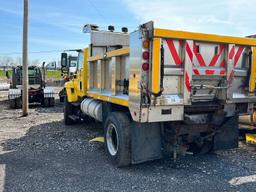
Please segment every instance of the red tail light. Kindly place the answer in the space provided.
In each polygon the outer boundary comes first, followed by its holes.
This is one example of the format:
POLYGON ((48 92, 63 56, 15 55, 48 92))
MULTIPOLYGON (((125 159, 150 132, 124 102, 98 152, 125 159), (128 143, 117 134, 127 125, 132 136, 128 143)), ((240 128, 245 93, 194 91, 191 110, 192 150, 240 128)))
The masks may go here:
POLYGON ((142 68, 144 71, 148 71, 149 69, 149 63, 143 63, 142 68))
POLYGON ((149 58, 149 52, 148 51, 144 51, 143 54, 143 56, 142 56, 144 60, 148 60, 149 58))

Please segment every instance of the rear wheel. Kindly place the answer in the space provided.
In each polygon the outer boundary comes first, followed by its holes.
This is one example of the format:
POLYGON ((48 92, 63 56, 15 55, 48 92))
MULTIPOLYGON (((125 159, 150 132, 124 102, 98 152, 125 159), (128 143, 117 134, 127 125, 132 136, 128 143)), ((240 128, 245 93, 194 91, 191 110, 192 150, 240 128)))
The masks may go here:
POLYGON ((71 125, 75 123, 69 116, 72 115, 73 111, 73 107, 72 104, 67 101, 67 97, 65 97, 64 102, 64 124, 67 125, 71 125))
POLYGON ((118 167, 122 167, 130 165, 131 161, 131 148, 130 127, 130 120, 126 114, 121 112, 112 112, 107 118, 104 128, 105 148, 108 156, 111 162, 118 167))

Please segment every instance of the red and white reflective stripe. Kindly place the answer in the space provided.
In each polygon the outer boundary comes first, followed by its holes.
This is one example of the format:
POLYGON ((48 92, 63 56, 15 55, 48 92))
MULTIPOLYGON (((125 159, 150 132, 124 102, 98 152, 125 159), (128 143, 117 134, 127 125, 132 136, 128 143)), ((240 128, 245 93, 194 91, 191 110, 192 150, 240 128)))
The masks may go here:
POLYGON ((200 66, 206 66, 206 64, 201 54, 198 52, 196 43, 194 42, 193 46, 193 50, 194 54, 196 57, 200 66))
POLYGON ((237 65, 238 61, 239 60, 241 56, 243 51, 244 51, 245 47, 243 46, 239 46, 236 52, 234 44, 229 52, 229 57, 227 57, 231 60, 235 59, 234 60, 234 67, 237 65))
POLYGON ((225 75, 226 73, 226 71, 225 70, 221 70, 220 73, 220 75, 225 75))
MULTIPOLYGON (((175 47, 174 43, 172 39, 167 39, 166 41, 169 49, 176 65, 181 65, 181 63, 182 63, 177 51, 175 47)), ((180 42, 181 44, 181 41, 180 42)))
POLYGON ((196 75, 200 75, 200 73, 198 69, 193 69, 193 73, 196 75))
POLYGON ((235 73, 234 69, 233 69, 230 74, 228 78, 228 83, 227 81, 228 85, 229 87, 232 83, 233 77, 235 73))
MULTIPOLYGON (((207 66, 215 66, 223 51, 225 46, 222 44, 220 46, 219 44, 219 49, 217 50, 219 50, 217 54, 213 56, 213 57, 209 65, 207 66)), ((225 63, 225 60, 223 59, 220 65, 222 67, 224 67, 225 63)))
POLYGON ((225 60, 224 58, 220 64, 220 67, 225 67, 225 60))
MULTIPOLYGON (((204 67, 207 66, 215 66, 220 57, 223 52, 225 46, 223 45, 225 44, 220 44, 218 49, 218 53, 212 57, 212 58, 209 64, 206 64, 206 63, 202 55, 198 52, 196 43, 194 41, 193 47, 193 51, 200 66, 204 67)), ((221 62, 220 66, 224 68, 225 62, 224 58, 221 62)))
POLYGON ((226 73, 226 72, 225 68, 221 68, 209 69, 211 68, 207 69, 201 68, 202 69, 194 68, 193 69, 193 74, 196 75, 225 75, 226 73))
POLYGON ((190 80, 187 70, 185 73, 185 84, 188 91, 189 92, 191 92, 191 89, 190 80))
POLYGON ((236 67, 238 61, 241 55, 244 50, 245 47, 243 46, 239 46, 234 58, 234 67, 236 67))
POLYGON ((232 85, 231 84, 233 80, 234 74, 235 76, 235 72, 234 68, 236 67, 239 60, 241 56, 243 51, 244 51, 245 47, 243 46, 238 46, 237 51, 235 45, 232 45, 232 46, 229 51, 228 56, 229 60, 233 60, 233 62, 234 66, 233 66, 231 71, 229 75, 228 76, 227 81, 228 79, 228 85, 232 85))
MULTIPOLYGON (((203 67, 211 66, 215 66, 216 64, 219 60, 224 50, 225 46, 224 44, 220 44, 218 47, 218 53, 215 55, 214 55, 209 64, 206 64, 206 63, 202 55, 197 51, 197 47, 195 42, 194 41, 191 47, 193 48, 191 49, 186 43, 185 46, 186 52, 187 52, 192 63, 194 65, 193 59, 193 55, 195 55, 195 58, 198 62, 200 66, 205 66, 203 67)), ((175 65, 180 66, 183 62, 184 64, 184 60, 182 61, 181 57, 178 53, 177 46, 177 40, 170 39, 166 39, 166 43, 169 49, 171 55, 175 64, 175 65)), ((221 62, 220 60, 220 66, 218 67, 223 67, 225 66, 225 62, 224 58, 221 62)), ((183 45, 183 41, 181 40, 179 40, 179 46, 181 46, 183 45)))
POLYGON ((233 59, 233 58, 235 54, 235 46, 233 45, 229 52, 228 57, 229 59, 233 59))
POLYGON ((190 47, 190 46, 194 45, 192 43, 192 41, 186 41, 185 44, 185 67, 184 65, 185 73, 185 82, 184 82, 187 92, 191 92, 191 87, 190 82, 192 78, 192 68, 194 64, 193 61, 193 53, 190 47))
POLYGON ((187 53, 192 64, 194 65, 193 60, 193 54, 190 48, 188 43, 186 42, 185 46, 186 52, 187 53))

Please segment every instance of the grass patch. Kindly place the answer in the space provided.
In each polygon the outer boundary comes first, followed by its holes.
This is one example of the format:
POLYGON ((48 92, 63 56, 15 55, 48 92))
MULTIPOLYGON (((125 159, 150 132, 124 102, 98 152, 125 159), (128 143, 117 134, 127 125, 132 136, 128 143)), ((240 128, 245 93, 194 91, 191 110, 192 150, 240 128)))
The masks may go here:
MULTIPOLYGON (((0 69, 0 77, 1 79, 5 79, 6 77, 6 72, 2 69, 0 69)), ((10 70, 8 70, 9 76, 10 78, 12 75, 12 71, 10 70)))
POLYGON ((6 77, 5 76, 5 72, 2 70, 0 70, 0 78, 6 77))
POLYGON ((54 80, 58 80, 62 79, 61 74, 61 70, 49 70, 48 69, 46 78, 49 80, 50 79, 54 80))
MULTIPOLYGON (((61 74, 61 70, 48 70, 47 73, 47 77, 45 77, 49 80, 60 80, 62 79, 61 74)), ((5 79, 6 77, 6 72, 2 69, 0 69, 0 77, 1 79, 5 79)), ((11 79, 12 74, 12 70, 9 70, 9 75, 11 79)))

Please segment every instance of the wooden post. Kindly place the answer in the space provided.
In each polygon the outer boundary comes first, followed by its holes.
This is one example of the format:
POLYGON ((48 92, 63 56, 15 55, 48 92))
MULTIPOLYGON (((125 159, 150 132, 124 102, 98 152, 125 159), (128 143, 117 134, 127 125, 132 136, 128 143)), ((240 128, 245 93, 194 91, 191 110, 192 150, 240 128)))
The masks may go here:
POLYGON ((22 93, 22 110, 23 116, 27 116, 28 114, 28 14, 29 0, 24 0, 24 9, 23 28, 23 56, 22 60, 23 64, 22 75, 23 80, 22 93))

